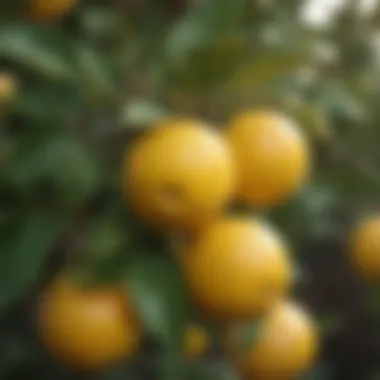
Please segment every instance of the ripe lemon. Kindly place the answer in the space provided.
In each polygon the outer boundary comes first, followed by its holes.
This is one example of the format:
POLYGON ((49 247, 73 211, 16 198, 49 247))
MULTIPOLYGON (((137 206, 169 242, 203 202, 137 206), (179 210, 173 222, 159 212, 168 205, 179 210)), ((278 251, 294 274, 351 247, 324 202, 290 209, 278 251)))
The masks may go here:
POLYGON ((182 255, 184 273, 191 292, 195 300, 204 311, 222 319, 250 318, 264 312, 272 303, 286 295, 291 285, 292 279, 292 271, 288 248, 278 233, 268 224, 258 219, 253 219, 235 216, 222 218, 212 224, 194 240, 182 255))
POLYGON ((53 282, 43 295, 38 314, 38 328, 41 339, 45 346, 64 364, 79 369, 94 370, 114 364, 133 355, 138 348, 141 334, 140 326, 130 305, 128 298, 124 291, 114 288, 103 288, 95 289, 83 288, 65 277, 60 277, 53 282))
POLYGON ((352 234, 350 244, 352 261, 358 272, 365 278, 371 280, 380 279, 380 243, 379 239, 380 235, 380 215, 371 215, 359 222, 352 234))
POLYGON ((305 371, 312 365, 317 355, 319 342, 317 330, 312 319, 304 310, 294 303, 288 301, 278 303, 268 314, 263 321, 257 336, 250 344, 241 345, 241 338, 244 338, 244 327, 234 327, 228 332, 227 345, 232 359, 240 371, 249 378, 260 380, 292 380, 305 371))
POLYGON ((196 325, 192 325, 187 328, 185 332, 184 343, 184 349, 186 357, 193 358, 201 356, 205 354, 209 347, 209 338, 205 330, 196 325))
POLYGON ((16 77, 10 73, 4 72, 0 72, 0 105, 10 103, 16 97, 18 90, 18 81, 16 77))
POLYGON ((125 194, 138 215, 154 227, 165 230, 192 230, 218 215, 223 207, 228 203, 234 190, 235 178, 235 169, 230 151, 225 141, 219 133, 201 122, 194 120, 182 119, 184 120, 167 120, 157 125, 155 129, 143 136, 125 156, 123 173, 125 194))
POLYGON ((32 19, 42 21, 46 21, 58 19, 68 13, 74 6, 77 2, 77 0, 31 0, 29 8, 29 14, 32 19))
POLYGON ((236 159, 238 172, 237 200, 243 203, 261 207, 273 206, 282 202, 295 193, 303 184, 307 178, 309 172, 310 162, 309 148, 305 137, 294 121, 281 113, 265 110, 255 110, 239 114, 225 132, 236 159))

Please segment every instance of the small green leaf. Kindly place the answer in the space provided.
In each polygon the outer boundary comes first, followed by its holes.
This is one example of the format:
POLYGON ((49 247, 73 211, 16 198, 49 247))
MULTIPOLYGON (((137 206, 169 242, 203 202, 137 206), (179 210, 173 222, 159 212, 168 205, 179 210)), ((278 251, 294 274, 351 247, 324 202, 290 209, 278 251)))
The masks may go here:
POLYGON ((310 370, 305 371, 305 373, 300 376, 299 380, 331 380, 335 378, 335 374, 332 366, 327 363, 318 363, 318 364, 309 369, 310 370))
POLYGON ((333 130, 325 111, 320 107, 302 105, 299 110, 294 113, 299 122, 301 127, 306 131, 309 136, 313 139, 324 141, 328 140, 332 137, 333 130))
POLYGON ((123 225, 117 216, 118 215, 108 214, 94 221, 90 227, 88 234, 86 249, 92 256, 101 260, 108 257, 109 258, 123 246, 128 237, 128 233, 123 225))
POLYGON ((238 380, 239 376, 231 365, 230 365, 224 361, 216 360, 209 360, 207 361, 201 361, 193 363, 188 367, 187 380, 238 380))
POLYGON ((35 213, 30 215, 24 220, 16 233, 5 245, 1 250, 0 261, 0 310, 2 310, 17 298, 23 296, 39 280, 41 272, 44 266, 46 256, 50 251, 58 239, 68 226, 68 219, 63 215, 51 215, 35 213))
POLYGON ((172 28, 165 40, 165 53, 170 65, 177 67, 183 65, 191 52, 204 42, 205 36, 201 27, 197 19, 194 15, 189 15, 179 20, 172 28))
POLYGON ((116 85, 111 76, 110 68, 104 58, 104 54, 101 54, 91 46, 83 44, 78 44, 73 47, 76 59, 76 63, 78 67, 79 74, 78 78, 83 85, 88 97, 93 98, 110 96, 116 93, 116 85))
POLYGON ((185 329, 189 322, 190 315, 188 297, 185 285, 179 269, 175 260, 170 257, 157 257, 143 253, 133 264, 127 280, 127 286, 133 297, 136 306, 148 330, 168 349, 172 352, 180 353, 182 349, 182 340, 185 329))
POLYGON ((167 115, 169 112, 165 109, 156 103, 152 101, 145 99, 140 99, 136 98, 128 101, 122 110, 121 121, 121 125, 125 125, 129 126, 140 127, 152 125, 167 115))
POLYGON ((311 239, 319 239, 334 236, 337 232, 337 226, 335 222, 331 217, 331 211, 336 204, 337 200, 337 194, 331 186, 323 185, 309 185, 304 188, 295 198, 286 204, 279 208, 270 212, 271 218, 275 219, 277 224, 281 225, 284 232, 292 240, 299 242, 311 239))
POLYGON ((133 250, 131 249, 132 235, 129 224, 123 223, 117 210, 108 212, 97 217, 90 223, 84 239, 83 246, 78 247, 78 251, 83 259, 83 264, 88 270, 90 280, 97 282, 109 282, 118 281, 124 278, 125 268, 132 259, 133 250))
POLYGON ((259 339, 263 324, 263 319, 257 319, 257 320, 246 323, 242 325, 237 327, 236 331, 234 331, 234 336, 233 338, 237 348, 244 356, 254 344, 259 339))
POLYGON ((342 323, 344 322, 343 318, 339 315, 334 314, 330 314, 319 318, 318 321, 319 331, 324 335, 336 332, 336 331, 342 327, 342 323))
POLYGON ((106 6, 91 6, 84 9, 83 14, 81 19, 83 28, 89 35, 97 37, 110 37, 114 36, 117 37, 125 28, 126 21, 124 15, 116 9, 110 8, 106 6))
POLYGON ((379 314, 380 310, 380 285, 377 283, 371 283, 367 290, 366 294, 367 302, 369 307, 374 313, 379 314))
POLYGON ((49 79, 69 81, 74 81, 77 75, 71 53, 70 48, 70 42, 61 34, 55 30, 51 30, 46 28, 24 24, 5 23, 0 26, 0 57, 12 60, 28 68, 49 79))

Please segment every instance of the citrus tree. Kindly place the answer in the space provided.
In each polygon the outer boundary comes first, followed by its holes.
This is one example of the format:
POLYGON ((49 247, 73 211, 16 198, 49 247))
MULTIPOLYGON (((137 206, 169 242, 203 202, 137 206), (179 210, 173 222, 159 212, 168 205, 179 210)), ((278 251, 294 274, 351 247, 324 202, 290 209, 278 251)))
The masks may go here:
POLYGON ((245 0, 108 0, 7 0, 0 3, 0 135, 1 252, 0 256, 1 376, 7 379, 85 379, 226 379, 248 378, 263 379, 376 379, 380 374, 379 298, 376 281, 380 276, 379 217, 376 213, 380 187, 378 87, 378 58, 376 40, 380 7, 369 14, 360 13, 357 1, 347 1, 330 29, 316 29, 301 21, 299 13, 303 0, 251 1, 245 0))

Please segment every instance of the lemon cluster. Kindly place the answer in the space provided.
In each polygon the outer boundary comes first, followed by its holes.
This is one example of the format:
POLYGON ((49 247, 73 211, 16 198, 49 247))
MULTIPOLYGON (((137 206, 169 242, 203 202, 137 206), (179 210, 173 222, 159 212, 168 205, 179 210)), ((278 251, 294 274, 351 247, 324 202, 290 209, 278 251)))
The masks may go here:
POLYGON ((282 379, 298 375, 308 368, 316 356, 318 339, 316 329, 310 316, 296 304, 288 299, 293 279, 293 269, 290 250, 285 238, 267 221, 257 217, 228 213, 229 206, 234 203, 250 207, 266 209, 286 201, 297 192, 308 179, 311 165, 310 149, 306 138, 293 120, 278 112, 260 109, 241 113, 222 132, 202 121, 193 119, 177 119, 165 120, 141 137, 125 157, 123 168, 123 180, 126 198, 139 217, 152 227, 162 232, 184 234, 189 238, 178 256, 194 303, 202 312, 227 326, 228 344, 230 357, 240 370, 256 379, 282 379), (259 340, 252 344, 243 355, 237 348, 238 339, 231 339, 237 329, 242 329, 251 319, 264 318, 259 340))
POLYGON ((231 125, 222 133, 201 121, 190 119, 174 119, 161 122, 143 136, 125 156, 123 178, 126 197, 139 216, 154 227, 166 231, 194 232, 198 230, 204 230, 206 225, 213 220, 233 201, 241 204, 263 208, 267 208, 281 203, 297 192, 307 179, 310 169, 310 151, 305 137, 294 121, 279 113, 261 110, 242 113, 232 121, 231 125))
MULTIPOLYGON (((124 196, 139 218, 161 233, 184 235, 186 239, 177 255, 195 307, 212 321, 223 326, 226 358, 232 362, 244 377, 258 379, 290 379, 300 374, 313 364, 318 351, 318 335, 312 317, 290 298, 293 276, 293 266, 290 249, 285 238, 270 222, 258 217, 229 213, 229 206, 235 203, 245 206, 265 209, 285 201, 297 193, 308 178, 311 164, 309 147, 305 137, 294 121, 279 113, 268 110, 254 110, 239 114, 225 130, 218 130, 202 121, 185 118, 164 120, 142 135, 125 154, 122 175, 124 196), (246 341, 251 321, 261 320, 259 336, 246 345, 245 350, 241 350, 241 337, 246 341)), ((94 369, 110 365, 137 352, 143 335, 143 328, 125 291, 113 288, 88 288, 78 285, 64 275, 58 277, 45 292, 38 314, 38 325, 43 342, 63 362, 79 368, 94 369)), ((183 352, 189 359, 204 354, 210 345, 209 335, 200 326, 189 326, 183 338, 183 352)))

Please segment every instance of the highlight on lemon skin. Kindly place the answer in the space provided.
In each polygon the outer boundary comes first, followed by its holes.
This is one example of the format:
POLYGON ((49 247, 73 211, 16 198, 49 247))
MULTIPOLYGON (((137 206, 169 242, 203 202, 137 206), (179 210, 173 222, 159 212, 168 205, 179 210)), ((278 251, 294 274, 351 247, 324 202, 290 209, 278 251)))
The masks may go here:
POLYGON ((152 227, 162 232, 184 231, 191 232, 198 230, 221 213, 224 207, 230 202, 235 186, 235 168, 230 150, 227 143, 219 133, 211 127, 199 120, 187 119, 168 119, 157 124, 155 128, 143 135, 125 155, 123 167, 123 190, 126 198, 139 217, 152 227))
POLYGON ((297 378, 311 367, 317 359, 319 348, 319 336, 316 325, 310 315, 299 305, 291 301, 286 301, 278 304, 272 309, 258 326, 259 330, 250 343, 241 340, 246 339, 245 326, 235 326, 230 328, 226 335, 226 349, 227 355, 240 373, 248 379, 267 380, 288 380, 297 378))
POLYGON ((269 109, 255 109, 238 114, 232 121, 226 130, 226 137, 229 142, 236 161, 238 173, 236 199, 241 203, 261 207, 275 206, 284 202, 297 193, 308 179, 311 165, 311 156, 309 144, 302 130, 298 127, 296 122, 285 114, 269 109))
POLYGON ((210 346, 210 338, 205 330, 201 327, 197 325, 191 325, 185 330, 184 341, 184 353, 187 358, 197 358, 206 354, 210 346))
POLYGON ((359 275, 368 280, 380 280, 380 214, 372 214, 359 220, 353 230, 349 240, 349 247, 352 264, 359 275))
POLYGON ((37 323, 37 330, 42 343, 51 354, 63 364, 76 369, 85 370, 99 370, 115 364, 133 356, 138 351, 142 334, 142 329, 133 309, 128 296, 123 289, 115 288, 94 288, 82 287, 67 276, 60 276, 53 281, 43 294, 38 310, 37 323))
POLYGON ((214 318, 224 320, 246 320, 266 312, 273 304, 287 295, 291 287, 293 278, 293 270, 289 248, 283 238, 270 224, 259 219, 254 219, 243 216, 226 216, 216 221, 200 234, 186 248, 181 256, 183 271, 191 295, 198 306, 202 311, 214 318))
POLYGON ((71 11, 79 0, 30 0, 28 11, 29 17, 34 20, 39 21, 46 21, 55 20, 63 17, 71 11))

